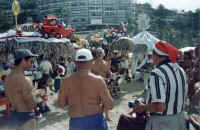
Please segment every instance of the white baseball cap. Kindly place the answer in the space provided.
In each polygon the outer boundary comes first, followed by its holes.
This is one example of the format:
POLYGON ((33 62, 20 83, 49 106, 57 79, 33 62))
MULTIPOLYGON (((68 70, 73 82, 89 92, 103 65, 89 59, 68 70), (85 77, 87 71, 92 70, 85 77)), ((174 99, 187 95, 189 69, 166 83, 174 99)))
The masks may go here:
POLYGON ((93 59, 93 56, 90 50, 88 49, 83 48, 78 50, 77 50, 75 58, 75 61, 89 61, 93 59))

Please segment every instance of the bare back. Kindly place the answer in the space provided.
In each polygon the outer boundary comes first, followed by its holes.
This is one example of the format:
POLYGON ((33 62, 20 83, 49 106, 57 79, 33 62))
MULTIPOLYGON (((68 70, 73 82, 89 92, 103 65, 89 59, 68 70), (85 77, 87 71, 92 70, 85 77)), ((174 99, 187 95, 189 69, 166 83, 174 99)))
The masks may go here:
POLYGON ((64 103, 68 104, 69 106, 69 112, 70 116, 75 117, 79 117, 87 115, 95 114, 104 112, 103 111, 102 106, 109 108, 108 109, 112 108, 112 98, 103 79, 99 76, 97 76, 89 72, 90 73, 83 73, 77 72, 79 73, 76 73, 70 77, 65 79, 61 88, 59 96, 60 103, 64 105, 64 103))

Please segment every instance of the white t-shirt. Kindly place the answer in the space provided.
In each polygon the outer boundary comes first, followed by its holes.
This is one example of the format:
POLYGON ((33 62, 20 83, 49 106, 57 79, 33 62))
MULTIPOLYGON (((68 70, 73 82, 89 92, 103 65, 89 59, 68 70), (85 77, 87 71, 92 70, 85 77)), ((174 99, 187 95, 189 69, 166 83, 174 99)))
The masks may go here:
POLYGON ((67 75, 69 76, 74 72, 75 68, 76 67, 74 62, 73 61, 69 63, 69 62, 66 63, 67 67, 67 75))
POLYGON ((52 70, 52 64, 48 61, 42 61, 39 66, 42 72, 46 74, 50 74, 50 73, 52 70))

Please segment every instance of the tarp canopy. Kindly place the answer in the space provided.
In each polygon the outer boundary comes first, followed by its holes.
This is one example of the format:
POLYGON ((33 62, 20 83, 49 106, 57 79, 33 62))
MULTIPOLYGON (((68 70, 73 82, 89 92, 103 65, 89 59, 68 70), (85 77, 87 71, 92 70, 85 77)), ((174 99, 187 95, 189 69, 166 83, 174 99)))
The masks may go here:
POLYGON ((150 53, 153 49, 154 44, 160 40, 148 32, 146 31, 144 31, 137 34, 137 35, 132 38, 133 42, 136 44, 143 44, 147 45, 148 49, 148 50, 150 53))
POLYGON ((53 43, 66 43, 70 42, 70 40, 66 38, 58 39, 54 38, 44 39, 46 38, 34 37, 19 37, 15 38, 16 41, 20 43, 27 42, 38 42, 53 43))
POLYGON ((4 33, 0 33, 0 41, 3 42, 9 40, 15 40, 20 43, 29 42, 38 42, 53 43, 51 42, 56 43, 65 43, 70 42, 70 40, 66 38, 58 39, 54 38, 50 38, 48 39, 42 38, 42 35, 38 32, 22 32, 21 36, 17 36, 16 33, 16 31, 14 30, 9 30, 9 31, 4 33))

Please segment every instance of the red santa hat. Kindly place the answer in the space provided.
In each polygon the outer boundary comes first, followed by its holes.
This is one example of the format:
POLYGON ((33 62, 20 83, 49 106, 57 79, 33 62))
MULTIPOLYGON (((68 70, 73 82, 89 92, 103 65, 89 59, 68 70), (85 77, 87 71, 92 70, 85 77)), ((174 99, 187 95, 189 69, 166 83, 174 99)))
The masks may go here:
POLYGON ((168 56, 171 61, 172 62, 176 62, 177 57, 179 53, 179 50, 177 48, 170 44, 164 41, 159 41, 155 44, 154 48, 154 52, 159 55, 164 56, 168 56))

